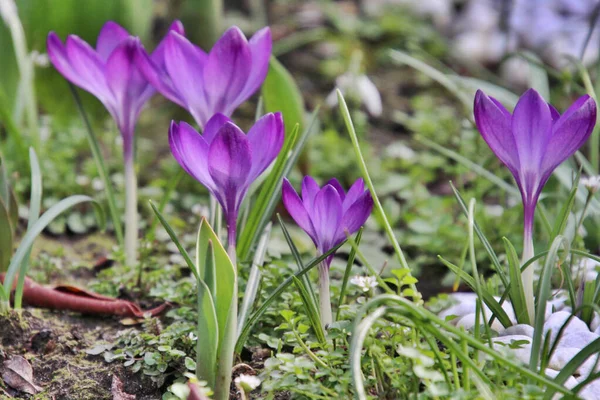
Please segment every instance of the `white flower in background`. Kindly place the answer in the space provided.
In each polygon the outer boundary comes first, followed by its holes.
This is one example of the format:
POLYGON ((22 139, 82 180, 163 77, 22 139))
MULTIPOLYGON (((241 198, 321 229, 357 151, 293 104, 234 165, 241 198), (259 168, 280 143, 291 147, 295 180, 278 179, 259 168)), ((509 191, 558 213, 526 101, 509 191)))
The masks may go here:
POLYGON ((255 389, 261 384, 261 380, 257 376, 251 375, 242 374, 235 379, 234 383, 235 381, 236 386, 245 392, 248 393, 255 389))
MULTIPOLYGON (((345 97, 355 99, 365 106, 368 113, 373 116, 380 116, 382 113, 382 100, 379 92, 375 84, 365 75, 348 72, 336 78, 336 87, 343 93, 345 97)), ((338 100, 335 88, 327 97, 326 102, 329 106, 333 107, 337 105, 338 100)))
POLYGON ((593 176, 585 177, 581 178, 580 183, 584 185, 590 192, 591 193, 596 193, 600 188, 600 175, 596 175, 598 176, 593 176))
POLYGON ((359 287, 362 291, 367 292, 373 288, 377 287, 377 281, 375 277, 369 276, 365 277, 356 275, 352 278, 351 278, 350 282, 355 285, 359 287))
POLYGON ((36 50, 35 50, 30 53, 30 56, 33 64, 38 67, 45 68, 49 66, 50 65, 49 58, 47 53, 41 53, 36 50))
MULTIPOLYGON (((340 90, 347 100, 353 100, 365 106, 368 113, 373 116, 380 116, 382 112, 382 100, 379 91, 373 82, 365 75, 360 73, 363 56, 362 51, 356 51, 352 54, 348 71, 336 78, 336 88, 340 90)), ((331 107, 338 105, 338 100, 335 88, 326 98, 326 103, 331 107)))

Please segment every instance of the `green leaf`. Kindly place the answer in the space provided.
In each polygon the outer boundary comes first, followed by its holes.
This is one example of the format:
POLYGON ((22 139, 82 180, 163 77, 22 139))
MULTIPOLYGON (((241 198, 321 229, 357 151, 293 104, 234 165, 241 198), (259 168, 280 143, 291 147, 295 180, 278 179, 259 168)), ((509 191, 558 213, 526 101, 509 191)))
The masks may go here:
MULTIPOLYGON (((20 270, 19 269, 38 235, 58 216, 70 208, 81 203, 90 202, 99 209, 97 214, 103 217, 99 225, 104 226, 104 216, 99 205, 95 200, 88 196, 80 195, 75 195, 64 199, 47 210, 31 228, 27 231, 20 244, 13 258, 12 259, 5 277, 4 285, 5 291, 9 293, 17 273, 27 275, 27 268, 20 270)), ((23 287, 17 287, 15 296, 20 293, 22 296, 23 287)))
POLYGON ((508 260, 510 281, 511 282, 510 289, 510 298, 515 314, 518 323, 523 324, 530 324, 529 317, 526 307, 526 302, 521 277, 521 266, 519 258, 513 245, 507 238, 503 238, 508 260))
MULTIPOLYGON (((356 249, 360 244, 364 227, 361 227, 355 237, 354 241, 357 247, 353 247, 349 255, 348 260, 344 274, 342 284, 340 291, 340 295, 338 301, 336 314, 335 321, 339 319, 340 310, 345 298, 348 280, 351 273, 352 266, 354 265, 354 261, 356 257, 356 249)), ((398 270, 401 271, 406 271, 404 270, 398 270)))
POLYGON ((566 202, 564 202, 562 207, 557 217, 552 231, 552 235, 551 239, 554 240, 558 235, 562 235, 567 225, 568 219, 576 200, 576 195, 578 190, 580 178, 580 171, 576 177, 572 187, 570 191, 569 196, 566 202))
POLYGON ((232 262, 217 236, 209 224, 205 217, 201 219, 197 242, 196 253, 196 258, 198 269, 198 276, 201 277, 207 276, 207 269, 214 267, 218 272, 216 275, 216 292, 218 296, 214 298, 217 322, 219 329, 219 334, 218 338, 219 348, 223 343, 223 339, 226 333, 228 317, 232 301, 238 301, 233 298, 236 281, 236 270, 232 262), (211 247, 214 253, 214 266, 207 265, 206 260, 213 258, 208 255, 211 247))
MULTIPOLYGON (((299 279, 293 276, 294 283, 298 289, 299 293, 305 309, 306 315, 309 320, 317 338, 322 345, 326 344, 326 340, 325 335, 323 329, 321 325, 320 316, 319 312, 315 304, 311 301, 309 292, 308 292, 304 283, 299 279)), ((306 278, 306 275, 302 276, 306 278)))
POLYGON ((217 318, 217 313, 213 298, 209 288, 202 280, 197 280, 198 299, 197 342, 196 350, 197 354, 196 361, 196 374, 199 379, 207 381, 210 387, 214 387, 216 378, 217 358, 217 353, 219 346, 219 337, 221 333, 217 318))
MULTIPOLYGON (((213 245, 211 240, 209 240, 207 249, 206 258, 204 265, 204 275, 201 276, 201 278, 208 288, 213 299, 217 299, 216 273, 216 265, 213 245)), ((197 265, 201 265, 198 262, 197 265)))
POLYGON ((267 113, 280 111, 283 115, 286 128, 286 141, 291 134, 296 124, 298 124, 301 131, 305 124, 304 105, 302 95, 293 77, 287 70, 275 57, 271 57, 269 65, 269 71, 262 87, 262 95, 264 102, 264 108, 267 113))
MULTIPOLYGON (((506 328, 511 326, 512 324, 508 316, 504 310, 489 291, 482 287, 481 294, 484 302, 502 325, 506 328)), ((476 283, 473 277, 455 265, 446 260, 442 257, 438 255, 438 259, 452 271, 460 277, 471 289, 476 290, 476 283)))

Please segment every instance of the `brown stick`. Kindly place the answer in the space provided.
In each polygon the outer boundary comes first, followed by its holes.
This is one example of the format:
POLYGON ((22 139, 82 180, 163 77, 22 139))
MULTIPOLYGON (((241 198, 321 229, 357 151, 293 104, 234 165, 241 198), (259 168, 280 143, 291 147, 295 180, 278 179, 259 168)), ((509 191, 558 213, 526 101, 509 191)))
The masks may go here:
MULTIPOLYGON (((75 287, 69 286, 58 286, 54 288, 45 287, 26 277, 23 292, 23 301, 27 304, 34 307, 61 310, 68 310, 82 313, 83 314, 106 315, 114 315, 124 317, 132 317, 141 318, 148 314, 155 317, 167 308, 169 304, 165 303, 155 308, 144 311, 137 305, 129 301, 111 298, 104 296, 75 287)), ((0 283, 4 281, 4 274, 0 274, 0 283)))

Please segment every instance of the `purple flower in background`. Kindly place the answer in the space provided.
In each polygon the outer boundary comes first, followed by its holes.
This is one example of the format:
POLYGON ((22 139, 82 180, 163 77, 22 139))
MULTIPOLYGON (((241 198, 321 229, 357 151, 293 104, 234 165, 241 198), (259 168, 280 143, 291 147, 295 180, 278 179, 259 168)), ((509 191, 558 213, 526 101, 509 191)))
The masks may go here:
MULTIPOLYGON (((76 35, 69 35, 64 45, 56 33, 50 32, 47 39, 47 49, 50 60, 54 66, 67 80, 94 95, 103 103, 116 122, 123 137, 125 156, 133 157, 133 138, 136 122, 142 107, 155 91, 138 70, 135 60, 137 52, 144 52, 138 38, 131 36, 123 27, 109 20, 103 27, 97 38, 96 50, 76 35)), ((150 58, 159 64, 164 57, 165 46, 163 39, 150 58)), ((169 27, 172 32, 183 33, 183 28, 180 22, 176 21, 169 27)))
MULTIPOLYGON (((288 180, 284 180, 282 192, 282 198, 285 206, 289 213, 296 222, 311 238, 315 244, 319 253, 323 254, 346 239, 346 230, 350 234, 355 233, 365 222, 371 213, 373 205, 371 196, 362 179, 357 180, 346 193, 338 181, 334 178, 321 188, 312 177, 306 176, 302 183, 302 200, 298 195, 288 180)), ((325 260, 327 265, 331 264, 332 255, 325 260)))
MULTIPOLYGON (((475 97, 474 110, 475 121, 482 136, 494 153, 508 168, 514 177, 520 190, 524 208, 524 241, 523 260, 526 261, 534 255, 532 230, 535 210, 542 189, 556 167, 572 155, 586 142, 594 127, 596 120, 596 104, 590 96, 582 96, 561 115, 534 90, 530 88, 519 100, 512 115, 496 100, 478 91, 475 97)), ((527 310, 530 322, 534 320, 533 277, 533 268, 528 268, 521 274, 527 303, 527 310)))
POLYGON ((162 95, 189 111, 199 125, 203 128, 213 115, 219 113, 230 117, 236 108, 258 90, 267 75, 272 45, 270 29, 266 27, 260 30, 248 41, 239 28, 232 27, 223 34, 208 54, 192 43, 179 32, 170 32, 166 39, 166 47, 160 58, 147 56, 142 50, 138 54, 138 65, 143 74, 162 95))
POLYGON ((169 133, 169 142, 173 155, 184 170, 205 186, 221 204, 228 225, 229 245, 235 244, 236 224, 239 208, 249 187, 280 153, 284 139, 284 126, 281 113, 269 113, 259 119, 249 131, 247 135, 223 114, 217 114, 208 121, 201 135, 185 122, 178 123, 172 122, 169 133))

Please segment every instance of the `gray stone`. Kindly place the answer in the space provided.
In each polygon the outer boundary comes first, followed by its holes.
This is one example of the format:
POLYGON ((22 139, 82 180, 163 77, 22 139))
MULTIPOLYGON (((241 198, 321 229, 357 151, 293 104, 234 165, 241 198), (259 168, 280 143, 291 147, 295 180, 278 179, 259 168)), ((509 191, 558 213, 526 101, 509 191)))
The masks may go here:
MULTIPOLYGON (((545 336, 549 330, 551 333, 550 337, 551 343, 553 343, 560 330, 567 320, 571 317, 570 313, 563 311, 558 311, 560 312, 553 313, 545 322, 543 331, 545 336)), ((571 333, 585 331, 589 332, 589 328, 587 326, 582 320, 577 317, 573 317, 565 328, 562 333, 563 337, 571 333)))
POLYGON ((499 332, 500 337, 512 335, 519 335, 526 336, 532 338, 534 333, 534 329, 532 326, 525 324, 517 324, 500 331, 499 332))

